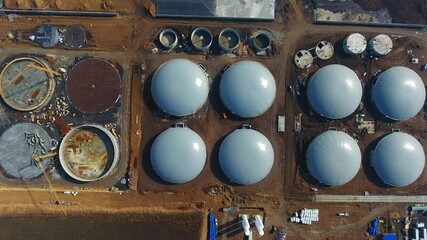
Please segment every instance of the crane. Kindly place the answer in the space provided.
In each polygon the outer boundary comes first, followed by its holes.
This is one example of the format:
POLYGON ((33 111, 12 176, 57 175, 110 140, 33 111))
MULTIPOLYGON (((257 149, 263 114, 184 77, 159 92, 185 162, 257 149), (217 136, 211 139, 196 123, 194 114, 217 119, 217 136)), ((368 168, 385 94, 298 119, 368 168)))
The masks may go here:
MULTIPOLYGON (((43 173, 45 178, 47 181, 57 201, 60 202, 60 200, 55 190, 54 190, 50 180, 47 174, 44 170, 44 168, 41 164, 42 159, 51 157, 59 155, 58 154, 58 152, 51 152, 53 153, 49 153, 42 155, 33 155, 32 157, 36 162, 40 168, 43 173)), ((60 203, 59 205, 64 215, 67 215, 62 205, 60 203)))
POLYGON ((52 70, 51 69, 39 66, 36 65, 32 63, 29 63, 27 66, 31 68, 46 72, 50 73, 56 76, 61 76, 61 74, 59 72, 52 70))

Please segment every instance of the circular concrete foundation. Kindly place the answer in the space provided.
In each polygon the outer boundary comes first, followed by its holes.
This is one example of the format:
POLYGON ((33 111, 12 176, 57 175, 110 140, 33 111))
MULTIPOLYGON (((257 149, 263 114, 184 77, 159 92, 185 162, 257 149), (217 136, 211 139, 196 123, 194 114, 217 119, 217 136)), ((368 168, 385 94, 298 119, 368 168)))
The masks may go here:
POLYGON ((2 71, 0 75, 0 94, 6 104, 12 108, 21 111, 30 111, 39 109, 46 105, 46 104, 52 97, 55 86, 55 82, 49 66, 40 59, 27 57, 24 57, 15 59, 7 64, 2 71))
POLYGON ((74 179, 83 182, 89 182, 99 180, 108 176, 113 170, 118 163, 119 155, 119 147, 116 139, 108 130, 101 126, 95 125, 84 125, 73 129, 65 136, 60 146, 59 155, 60 163, 65 172, 74 179))
POLYGON ((45 170, 53 156, 51 153, 52 143, 49 134, 41 127, 35 124, 29 123, 20 123, 12 126, 5 131, 0 138, 0 164, 8 176, 21 179, 31 179, 40 176, 42 173, 42 169, 45 170), (40 163, 38 163, 36 159, 38 159, 40 163))

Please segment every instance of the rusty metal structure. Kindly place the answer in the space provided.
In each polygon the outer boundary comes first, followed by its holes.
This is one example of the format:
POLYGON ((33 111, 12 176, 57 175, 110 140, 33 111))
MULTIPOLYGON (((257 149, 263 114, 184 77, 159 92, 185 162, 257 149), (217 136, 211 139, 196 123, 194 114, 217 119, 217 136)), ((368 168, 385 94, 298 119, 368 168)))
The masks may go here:
POLYGON ((86 113, 101 113, 107 111, 113 107, 120 97, 121 93, 121 77, 116 67, 106 60, 95 58, 90 58, 81 61, 75 65, 69 73, 66 83, 66 91, 74 107, 80 111, 86 113))

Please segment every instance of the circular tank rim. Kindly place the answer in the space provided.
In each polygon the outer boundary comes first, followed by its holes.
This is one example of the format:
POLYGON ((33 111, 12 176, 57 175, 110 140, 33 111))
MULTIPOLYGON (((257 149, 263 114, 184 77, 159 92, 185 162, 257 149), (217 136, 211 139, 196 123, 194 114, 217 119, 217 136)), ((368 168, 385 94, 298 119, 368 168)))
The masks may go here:
POLYGON ((76 109, 82 113, 96 114, 105 113, 111 110, 117 103, 121 98, 122 96, 122 85, 124 82, 118 68, 112 63, 108 60, 103 58, 97 57, 91 57, 80 60, 79 62, 75 62, 70 71, 68 71, 65 81, 65 90, 66 96, 70 102, 76 109), (118 77, 120 85, 120 89, 119 93, 117 97, 111 105, 111 106, 104 110, 100 112, 95 112, 85 111, 76 106, 70 97, 68 93, 68 89, 67 85, 68 79, 69 81, 70 74, 74 69, 76 67, 80 64, 85 62, 89 60, 93 60, 102 61, 114 68, 117 77, 118 77))
POLYGON ((68 175, 69 176, 76 180, 83 182, 92 182, 103 179, 104 178, 110 175, 113 170, 116 166, 118 162, 119 158, 119 147, 117 139, 116 139, 112 133, 105 128, 99 125, 93 124, 85 124, 74 128, 69 131, 65 136, 61 142, 59 150, 59 157, 60 163, 63 169, 68 175), (91 179, 86 179, 78 176, 70 171, 64 161, 64 142, 69 139, 69 137, 73 135, 76 132, 86 127, 91 128, 95 128, 101 131, 107 135, 111 142, 113 146, 114 155, 112 164, 111 165, 109 169, 101 176, 97 178, 91 179))
POLYGON ((253 43, 256 49, 257 49, 261 51, 266 50, 271 44, 271 38, 267 33, 263 32, 260 32, 256 34, 253 39, 253 43), (256 40, 259 36, 263 36, 267 38, 268 39, 268 43, 266 47, 259 46, 256 44, 256 40))
POLYGON ((50 70, 52 70, 48 64, 44 62, 40 59, 36 57, 20 57, 14 59, 5 65, 2 70, 0 74, 0 95, 4 102, 10 107, 16 110, 20 111, 24 111, 26 112, 39 109, 43 107, 51 100, 56 84, 53 77, 52 73, 46 72, 47 75, 49 79, 49 85, 47 98, 45 100, 31 108, 20 108, 11 103, 4 98, 3 90, 1 86, 1 82, 3 78, 5 70, 6 69, 16 62, 26 60, 33 61, 37 63, 50 70))
POLYGON ((198 27, 192 31, 190 38, 190 40, 192 44, 192 46, 198 50, 205 50, 209 49, 213 41, 213 37, 212 33, 208 28, 204 27, 198 27), (196 32, 200 32, 198 31, 203 31, 209 35, 210 39, 209 44, 208 44, 205 46, 200 47, 200 48, 194 45, 193 38, 196 32))
POLYGON ((224 50, 228 51, 232 51, 236 49, 240 42, 241 38, 239 32, 233 28, 224 28, 220 33, 218 39, 219 46, 224 50), (223 45, 219 40, 222 35, 227 32, 230 32, 237 36, 238 41, 236 45, 233 47, 228 47, 228 48, 224 46, 223 45))
POLYGON ((174 30, 170 29, 165 29, 160 33, 159 37, 159 41, 162 46, 168 49, 172 49, 177 46, 178 40, 178 36, 176 32, 174 30), (161 40, 164 35, 168 33, 172 33, 175 39, 173 43, 169 44, 168 45, 163 43, 162 40, 161 40))

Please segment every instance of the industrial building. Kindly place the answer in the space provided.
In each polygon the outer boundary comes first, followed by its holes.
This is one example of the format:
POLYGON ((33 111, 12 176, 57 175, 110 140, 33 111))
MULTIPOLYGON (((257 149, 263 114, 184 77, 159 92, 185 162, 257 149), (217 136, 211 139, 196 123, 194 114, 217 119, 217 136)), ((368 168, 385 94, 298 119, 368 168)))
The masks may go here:
POLYGON ((375 147, 371 154, 371 163, 378 177, 385 183, 391 186, 400 187, 408 185, 417 180, 424 170, 425 160, 425 154, 422 146, 418 140, 409 134, 400 132, 393 132, 383 137, 375 147))
POLYGON ((371 95, 373 101, 378 111, 384 116, 392 120, 401 121, 409 119, 415 116, 421 110, 425 103, 426 93, 425 86, 420 76, 414 71, 405 67, 393 67, 379 74, 372 86, 371 95))
POLYGON ((192 0, 188 1, 180 0, 156 0, 156 17, 169 17, 192 18, 216 18, 239 19, 262 20, 274 20, 275 16, 275 0, 253 0, 239 1, 217 0, 192 0))
POLYGON ((252 61, 241 61, 229 67, 222 76, 219 89, 220 91, 220 96, 222 101, 229 111, 238 116, 244 118, 250 118, 259 116, 268 110, 273 103, 276 95, 276 85, 274 77, 268 69, 260 63, 252 61))
POLYGON ((324 117, 331 119, 341 119, 347 117, 355 111, 359 105, 362 97, 362 86, 358 77, 354 71, 345 66, 337 64, 331 64, 333 65, 328 65, 322 68, 312 75, 308 83, 307 92, 308 101, 315 112, 324 117))
POLYGON ((151 147, 150 156, 151 163, 154 170, 160 178, 169 183, 178 184, 189 182, 198 176, 203 169, 206 161, 207 153, 205 143, 198 134, 192 130, 186 127, 174 127, 166 130, 157 136, 151 147))
POLYGON ((219 160, 222 171, 231 182, 243 185, 255 184, 265 178, 269 173, 272 168, 274 160, 274 150, 269 140, 264 135, 257 131, 243 128, 234 131, 225 138, 221 144, 219 151, 219 160))
POLYGON ((307 165, 310 174, 321 183, 330 186, 337 186, 342 185, 350 181, 355 177, 359 170, 361 165, 361 152, 359 147, 355 140, 347 134, 343 132, 330 130, 322 133, 313 139, 308 147, 306 155, 307 165))
POLYGON ((157 69, 152 78, 151 87, 151 93, 154 100, 158 107, 167 114, 175 116, 184 116, 193 114, 202 107, 207 99, 209 91, 209 81, 207 76, 200 66, 190 60, 182 59, 174 59, 163 64, 157 69))

